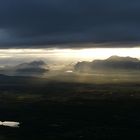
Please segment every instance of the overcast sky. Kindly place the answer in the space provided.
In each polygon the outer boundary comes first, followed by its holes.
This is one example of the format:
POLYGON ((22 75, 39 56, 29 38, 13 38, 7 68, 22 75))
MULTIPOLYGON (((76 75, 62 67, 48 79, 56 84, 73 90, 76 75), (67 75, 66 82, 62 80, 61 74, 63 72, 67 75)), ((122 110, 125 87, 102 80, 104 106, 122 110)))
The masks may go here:
MULTIPOLYGON (((21 48, 34 48, 35 46, 38 48, 45 47, 49 44, 56 45, 65 44, 85 43, 102 44, 111 44, 114 48, 116 43, 120 46, 124 46, 120 44, 125 44, 130 46, 134 46, 135 44, 139 44, 140 40, 140 0, 0 0, 0 48, 10 48, 14 47, 21 48)), ((62 45, 62 47, 75 47, 72 45, 62 45)))

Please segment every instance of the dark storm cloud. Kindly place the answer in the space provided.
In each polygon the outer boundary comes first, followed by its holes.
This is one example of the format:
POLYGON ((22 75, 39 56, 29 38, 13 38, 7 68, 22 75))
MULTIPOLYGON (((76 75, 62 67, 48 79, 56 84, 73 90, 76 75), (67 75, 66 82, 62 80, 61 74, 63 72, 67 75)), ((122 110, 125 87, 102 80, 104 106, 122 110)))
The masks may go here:
POLYGON ((18 47, 28 46, 53 44, 74 43, 78 42, 79 43, 87 42, 100 43, 113 43, 113 42, 121 44, 122 43, 131 44, 140 42, 140 0, 131 1, 133 0, 0 0, 0 46, 5 47, 20 46, 18 47))

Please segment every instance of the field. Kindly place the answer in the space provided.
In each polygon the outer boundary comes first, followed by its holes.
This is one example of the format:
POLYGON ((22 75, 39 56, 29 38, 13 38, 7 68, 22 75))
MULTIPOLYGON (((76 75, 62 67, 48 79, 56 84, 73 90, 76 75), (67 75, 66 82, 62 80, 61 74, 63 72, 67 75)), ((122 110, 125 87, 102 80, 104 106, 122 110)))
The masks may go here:
POLYGON ((92 78, 88 75, 84 76, 84 78, 79 76, 78 80, 76 81, 74 76, 70 79, 68 75, 62 76, 66 78, 61 80, 55 80, 59 77, 48 78, 16 77, 0 75, 0 121, 19 121, 21 124, 19 128, 11 128, 0 126, 0 140, 20 140, 25 139, 44 140, 73 139, 94 139, 96 140, 101 139, 106 140, 113 139, 135 139, 136 137, 140 137, 140 85, 138 75, 126 77, 126 81, 123 77, 122 79, 117 77, 118 80, 113 80, 114 78, 101 77, 96 75, 95 79, 91 82, 85 82, 85 76, 87 81, 92 78), (80 79, 84 79, 84 81, 77 81, 80 79))

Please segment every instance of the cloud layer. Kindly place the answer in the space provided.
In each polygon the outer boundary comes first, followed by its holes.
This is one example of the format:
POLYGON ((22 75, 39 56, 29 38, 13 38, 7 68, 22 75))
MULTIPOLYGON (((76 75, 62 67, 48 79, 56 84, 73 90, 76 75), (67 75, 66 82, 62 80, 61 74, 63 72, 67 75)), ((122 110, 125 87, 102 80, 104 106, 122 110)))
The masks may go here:
POLYGON ((70 0, 29 0, 1 0, 0 3, 0 48, 9 47, 24 47, 28 46, 32 47, 35 46, 52 44, 77 43, 89 42, 96 43, 123 43, 130 44, 140 43, 140 0, 131 1, 133 0, 70 0))

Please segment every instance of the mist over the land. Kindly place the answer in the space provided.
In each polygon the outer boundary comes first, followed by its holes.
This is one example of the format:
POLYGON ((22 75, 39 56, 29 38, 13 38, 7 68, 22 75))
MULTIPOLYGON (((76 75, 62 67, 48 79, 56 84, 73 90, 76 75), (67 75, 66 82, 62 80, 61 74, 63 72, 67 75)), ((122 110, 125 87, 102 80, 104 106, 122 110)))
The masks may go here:
POLYGON ((100 60, 101 59, 96 59, 92 61, 81 61, 79 62, 78 60, 73 62, 65 62, 65 60, 62 64, 62 60, 59 64, 59 60, 57 63, 47 63, 47 60, 45 61, 38 59, 40 60, 29 61, 18 64, 19 65, 14 65, 2 67, 0 69, 0 74, 24 76, 31 76, 47 78, 52 78, 56 80, 61 80, 63 76, 63 80, 66 79, 71 81, 72 78, 76 79, 76 77, 85 76, 85 74, 93 74, 92 77, 96 76, 96 74, 100 76, 103 75, 120 74, 124 75, 128 75, 133 73, 135 76, 135 72, 137 75, 140 71, 140 60, 136 58, 131 57, 111 56, 109 58, 100 60))

